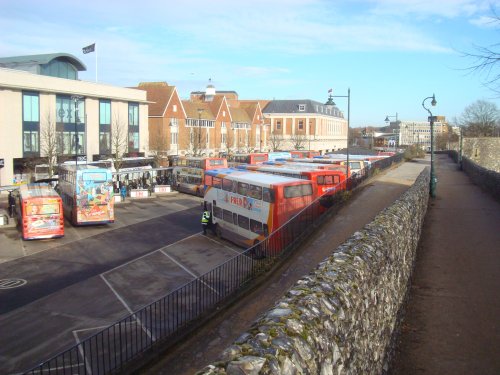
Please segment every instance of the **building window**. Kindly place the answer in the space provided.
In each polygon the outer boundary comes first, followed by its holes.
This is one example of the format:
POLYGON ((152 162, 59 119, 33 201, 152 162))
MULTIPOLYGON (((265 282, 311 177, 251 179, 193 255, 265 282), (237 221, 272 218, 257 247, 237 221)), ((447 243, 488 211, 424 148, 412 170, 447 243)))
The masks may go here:
POLYGON ((173 107, 173 111, 174 113, 177 112, 177 105, 174 104, 173 107))
POLYGON ((303 130, 304 126, 304 124, 303 120, 299 120, 298 127, 299 130, 303 130))
POLYGON ((99 105, 99 154, 106 155, 111 153, 111 102, 108 100, 100 100, 99 105))
POLYGON ((138 103, 129 103, 128 112, 129 122, 128 127, 129 131, 128 142, 128 152, 139 152, 139 107, 138 103))
POLYGON ((31 93, 25 92, 23 95, 23 153, 25 157, 34 156, 39 156, 40 139, 39 102, 39 97, 38 93, 31 93))
POLYGON ((306 108, 306 105, 304 104, 300 104, 299 103, 298 108, 300 112, 304 112, 306 108))
POLYGON ((281 121, 277 121, 276 124, 276 129, 279 130, 281 129, 281 121))
POLYGON ((76 142, 78 136, 78 154, 85 154, 85 148, 84 138, 85 134, 85 99, 77 100, 75 112, 75 101, 69 96, 56 96, 56 113, 57 123, 56 127, 57 137, 57 147, 59 153, 67 155, 74 155, 76 152, 76 142))
POLYGON ((171 135, 170 141, 171 145, 177 145, 178 143, 178 133, 176 132, 172 132, 171 135))

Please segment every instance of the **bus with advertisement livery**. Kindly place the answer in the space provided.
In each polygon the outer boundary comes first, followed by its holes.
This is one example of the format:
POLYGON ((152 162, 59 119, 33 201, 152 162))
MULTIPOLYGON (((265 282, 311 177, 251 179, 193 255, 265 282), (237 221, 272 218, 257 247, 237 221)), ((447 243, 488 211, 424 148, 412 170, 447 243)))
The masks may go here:
POLYGON ((61 198, 50 184, 43 183, 21 185, 17 193, 16 206, 18 224, 21 230, 22 239, 27 240, 44 239, 64 237, 64 220, 62 202, 61 198))
POLYGON ((107 168, 102 168, 89 164, 63 164, 59 166, 59 174, 58 191, 62 198, 65 217, 74 225, 89 225, 113 223, 115 219, 114 206, 114 197, 112 171, 107 168))
POLYGON ((173 187, 178 191, 203 197, 205 184, 205 172, 209 170, 228 167, 227 160, 228 159, 215 157, 185 157, 172 160, 173 168, 172 173, 173 187))
MULTIPOLYGON (((206 190, 204 198, 204 202, 212 213, 213 223, 219 236, 245 247, 249 247, 259 243, 315 201, 315 187, 312 181, 281 176, 233 169, 208 170, 205 176, 206 190)), ((286 238, 274 238, 274 244, 275 251, 279 252, 286 243, 286 238)))

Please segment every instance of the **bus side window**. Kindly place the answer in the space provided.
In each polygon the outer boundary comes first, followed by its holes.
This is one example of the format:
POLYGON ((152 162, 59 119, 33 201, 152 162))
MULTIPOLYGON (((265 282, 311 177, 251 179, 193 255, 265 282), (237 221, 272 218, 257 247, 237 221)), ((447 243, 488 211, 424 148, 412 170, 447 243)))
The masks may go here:
POLYGON ((224 179, 222 181, 222 188, 225 192, 226 191, 232 192, 233 190, 233 182, 232 180, 224 179))
POLYGON ((238 182, 238 194, 246 196, 248 193, 249 184, 240 182, 238 182))
POLYGON ((324 176, 318 176, 317 179, 317 184, 320 185, 324 185, 324 176))
POLYGON ((264 237, 265 236, 266 238, 269 234, 268 230, 268 226, 267 224, 263 224, 264 237))
POLYGON ((251 231, 257 234, 262 234, 262 223, 252 219, 250 221, 250 225, 251 231))
POLYGON ((273 191, 271 189, 264 187, 263 190, 263 200, 266 202, 273 203, 274 201, 273 191))
POLYGON ((223 215, 223 212, 221 208, 216 206, 214 206, 213 209, 214 216, 219 219, 222 219, 223 215))
POLYGON ((212 176, 206 175, 205 178, 205 184, 208 186, 212 186, 213 184, 212 180, 212 176))
POLYGON ((223 220, 229 223, 233 223, 233 216, 232 212, 227 210, 223 210, 223 220))
POLYGON ((249 218, 246 217, 242 215, 238 215, 238 226, 244 229, 249 230, 249 218))
POLYGON ((233 223, 234 225, 238 225, 238 215, 235 213, 233 213, 233 223))
POLYGON ((333 177, 332 175, 329 175, 325 176, 325 184, 331 185, 332 183, 333 185, 333 177))
POLYGON ((220 189, 221 187, 221 179, 217 177, 213 177, 213 186, 220 189))

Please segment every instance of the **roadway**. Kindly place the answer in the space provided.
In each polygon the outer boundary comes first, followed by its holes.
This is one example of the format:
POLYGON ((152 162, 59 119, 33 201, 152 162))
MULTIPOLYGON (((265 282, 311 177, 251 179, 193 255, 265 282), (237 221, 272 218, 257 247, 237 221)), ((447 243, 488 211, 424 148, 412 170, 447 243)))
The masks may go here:
POLYGON ((234 245, 200 235, 201 199, 182 194, 174 193, 155 199, 129 200, 116 206, 116 223, 104 226, 73 227, 66 222, 65 238, 37 241, 22 241, 16 228, 11 226, 0 229, 0 324, 2 331, 0 338, 0 373, 15 373, 26 369, 72 345, 206 272, 242 251, 234 245))

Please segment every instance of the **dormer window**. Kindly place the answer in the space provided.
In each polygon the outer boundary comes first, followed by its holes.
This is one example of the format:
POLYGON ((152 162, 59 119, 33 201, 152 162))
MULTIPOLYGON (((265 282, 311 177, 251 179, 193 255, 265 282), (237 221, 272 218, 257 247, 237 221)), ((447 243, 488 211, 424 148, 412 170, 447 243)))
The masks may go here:
POLYGON ((300 104, 299 103, 298 108, 300 112, 304 112, 306 108, 306 105, 304 104, 300 104))

